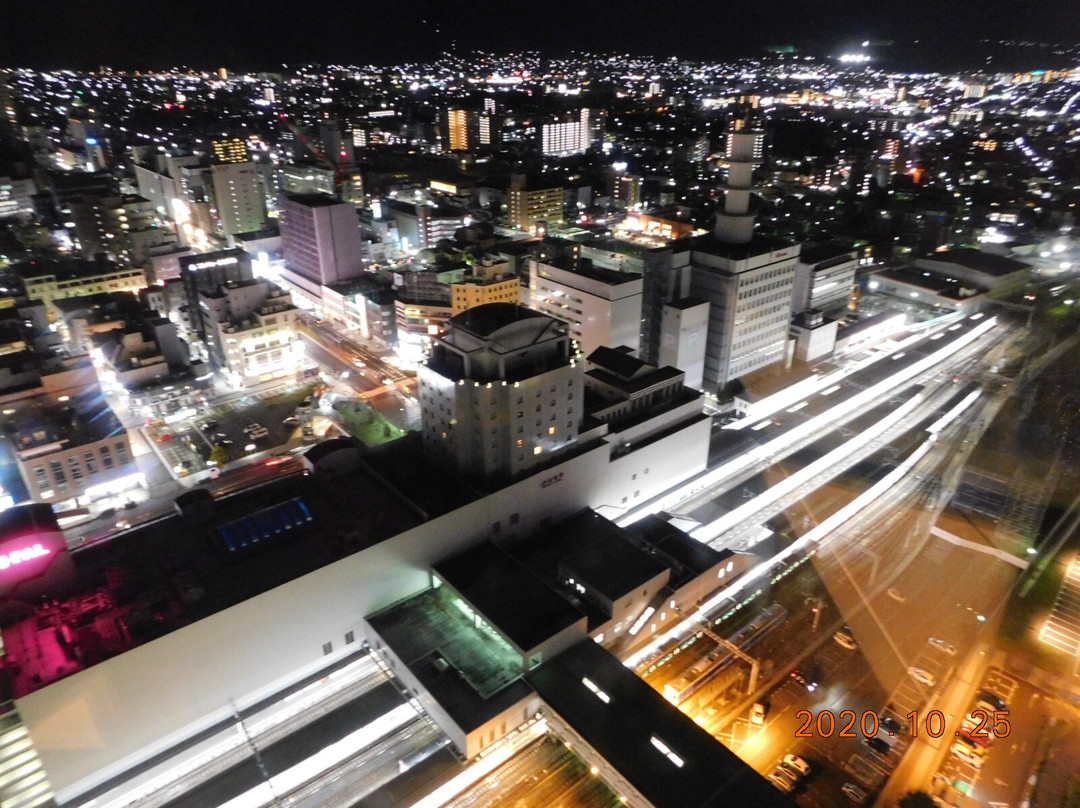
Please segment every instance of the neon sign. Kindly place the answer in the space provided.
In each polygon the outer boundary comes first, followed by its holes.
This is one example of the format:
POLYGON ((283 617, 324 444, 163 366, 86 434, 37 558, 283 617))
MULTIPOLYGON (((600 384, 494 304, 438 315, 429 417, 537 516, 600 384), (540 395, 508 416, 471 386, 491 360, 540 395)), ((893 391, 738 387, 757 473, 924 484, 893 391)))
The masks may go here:
POLYGON ((0 554, 0 570, 5 570, 14 565, 50 554, 50 550, 39 543, 20 549, 4 554, 0 554))

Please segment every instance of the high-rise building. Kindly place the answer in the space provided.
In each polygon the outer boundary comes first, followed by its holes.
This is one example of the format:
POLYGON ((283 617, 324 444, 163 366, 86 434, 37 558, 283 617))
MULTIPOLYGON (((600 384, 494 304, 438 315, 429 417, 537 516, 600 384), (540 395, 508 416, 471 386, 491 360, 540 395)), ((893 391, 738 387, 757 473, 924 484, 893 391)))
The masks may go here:
POLYGON ((486 480, 516 476, 550 460, 575 443, 583 408, 584 362, 574 353, 565 323, 524 307, 507 303, 493 303, 469 309, 449 320, 445 336, 434 339, 430 359, 418 372, 425 448, 466 476, 486 480))
POLYGON ((468 111, 464 109, 447 109, 446 137, 448 148, 452 151, 469 150, 468 111))
POLYGON ((596 121, 593 111, 583 107, 576 116, 560 119, 553 122, 543 124, 541 128, 541 148, 543 154, 559 156, 583 152, 587 150, 595 139, 596 129, 596 121))
POLYGON ((449 151, 463 151, 475 149, 478 147, 491 145, 494 128, 491 113, 486 109, 482 111, 453 108, 447 110, 444 121, 445 143, 449 151))
POLYGON ((625 210, 633 208, 641 204, 641 177, 637 175, 620 173, 613 176, 612 187, 612 201, 616 207, 625 210))
POLYGON ((692 247, 691 296, 710 302, 709 325, 705 356, 704 387, 712 392, 745 375, 785 359, 799 246, 781 240, 754 237, 755 215, 751 206, 754 167, 758 159, 759 131, 747 120, 734 122, 728 133, 729 177, 725 189, 724 209, 717 213, 713 238, 692 247))
POLYGON ((263 278, 225 283, 211 291, 199 293, 199 306, 202 319, 206 326, 206 343, 212 366, 224 372, 234 386, 246 386, 295 374, 303 351, 295 325, 298 313, 287 291, 263 278))
POLYGON ((248 153, 245 141, 238 137, 225 137, 218 139, 213 139, 211 143, 211 149, 214 159, 220 163, 239 163, 248 161, 248 153))
POLYGON ((578 342, 583 355, 589 356, 597 347, 627 347, 634 354, 639 350, 643 279, 640 275, 596 267, 589 259, 579 257, 575 249, 555 258, 530 260, 530 307, 569 323, 571 336, 578 342))
POLYGON ((564 222, 564 190, 560 187, 537 187, 527 188, 528 180, 525 174, 513 174, 511 180, 508 195, 508 226, 524 230, 534 230, 539 223, 550 224, 564 222))
POLYGON ((356 208, 352 205, 321 194, 285 194, 279 201, 281 223, 282 251, 285 264, 284 278, 295 285, 301 286, 304 292, 317 300, 321 295, 320 287, 358 276, 363 270, 363 249, 356 208))
POLYGON ((250 256, 242 249, 238 247, 228 250, 183 256, 178 259, 187 307, 187 324, 189 329, 203 341, 207 340, 208 324, 204 321, 199 303, 200 294, 211 293, 224 284, 247 281, 253 279, 253 274, 250 256))
POLYGON ((264 186, 262 174, 257 164, 253 162, 222 163, 211 166, 211 176, 215 206, 220 231, 231 245, 233 236, 240 233, 262 230, 266 227, 267 221, 264 186))

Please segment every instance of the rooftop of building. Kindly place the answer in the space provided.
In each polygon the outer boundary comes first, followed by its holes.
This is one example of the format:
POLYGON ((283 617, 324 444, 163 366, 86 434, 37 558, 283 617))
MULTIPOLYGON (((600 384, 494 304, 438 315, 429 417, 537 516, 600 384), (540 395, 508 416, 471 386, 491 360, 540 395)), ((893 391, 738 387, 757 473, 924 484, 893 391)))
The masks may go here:
POLYGON ((539 264, 551 266, 593 280, 612 286, 635 282, 641 282, 642 278, 640 274, 620 271, 596 266, 594 262, 587 258, 574 259, 571 255, 562 255, 546 260, 538 260, 539 264))
POLYGON ((712 234, 697 237, 692 240, 692 249, 696 252, 712 255, 734 261, 740 261, 798 246, 794 243, 788 240, 762 235, 756 232, 750 242, 737 244, 720 241, 712 234))
POLYGON ((317 193, 300 193, 298 194, 285 194, 285 199, 311 208, 328 207, 347 204, 336 198, 327 194, 317 193))
POLYGON ((586 510, 526 540, 512 549, 512 554, 548 581, 562 581, 568 576, 589 584, 608 599, 614 601, 634 591, 665 571, 666 566, 633 544, 624 530, 593 511, 586 510))
POLYGON ((446 587, 439 586, 422 592, 366 617, 367 621, 396 656, 404 662, 425 688, 462 728, 468 731, 480 726, 530 694, 532 690, 522 679, 522 659, 519 653, 486 625, 477 625, 470 607, 446 587))
POLYGON ((878 326, 888 321, 893 318, 902 317, 907 318, 903 312, 893 309, 888 308, 869 317, 854 321, 840 321, 838 336, 844 336, 848 337, 858 333, 864 330, 868 330, 878 326))
POLYGON ((949 262, 995 277, 1000 277, 1031 268, 1030 264, 1008 257, 972 248, 954 248, 946 251, 934 253, 921 260, 949 262))
POLYGON ((95 260, 73 259, 56 260, 47 259, 43 260, 33 260, 12 265, 11 269, 23 279, 28 279, 55 276, 57 280, 76 280, 120 271, 122 267, 118 264, 104 259, 95 260))
POLYGON ((585 616, 524 566, 494 544, 485 542, 433 566, 435 573, 463 599, 479 612, 499 633, 523 652, 527 652, 581 620, 585 616))
POLYGON ((53 305, 58 309, 65 320, 74 316, 84 315, 91 323, 116 321, 120 323, 129 318, 138 318, 143 310, 142 304, 133 292, 104 292, 94 294, 60 298, 53 301, 53 305))
POLYGON ((448 324, 448 330, 461 329, 483 339, 491 339, 502 329, 515 323, 527 320, 553 320, 548 315, 513 303, 490 303, 470 308, 451 318, 448 324))
POLYGON ((677 588, 707 572, 733 555, 731 550, 718 551, 695 539, 658 515, 648 515, 627 527, 627 536, 633 541, 637 542, 672 571, 669 587, 677 588))
POLYGON ((679 310, 685 310, 709 303, 704 299, 691 296, 672 301, 665 304, 670 307, 679 310))
POLYGON ((66 449, 102 441, 125 433, 125 429, 112 410, 99 388, 94 387, 68 397, 66 401, 58 401, 48 396, 38 396, 13 403, 10 408, 15 411, 5 416, 5 432, 13 450, 22 453, 57 444, 66 449))
POLYGON ((853 246, 835 241, 809 242, 803 243, 800 255, 800 263, 810 265, 818 264, 841 258, 854 257, 857 252, 853 246))
POLYGON ((890 268, 874 274, 881 277, 924 289, 940 297, 951 300, 960 301, 970 298, 973 294, 964 294, 962 290, 970 290, 974 287, 976 293, 982 293, 987 290, 975 284, 935 271, 912 266, 890 268))
POLYGON ((724 806, 790 806, 794 804, 741 759, 716 740, 608 652, 590 640, 584 640, 526 675, 526 681, 533 686, 544 701, 656 808, 720 808, 724 806))
MULTIPOLYGON (((403 480, 397 486, 384 477, 394 464, 385 462, 369 465, 363 462, 328 485, 322 474, 290 474, 215 500, 205 514, 171 515, 116 534, 108 541, 90 544, 73 552, 74 580, 56 604, 23 603, 21 612, 7 611, 2 629, 9 660, 20 667, 13 683, 19 696, 260 594, 412 528, 451 504, 431 493, 421 507, 405 496, 403 480), (72 628, 92 626, 87 632, 81 629, 71 651, 80 661, 68 660, 60 672, 34 649, 55 642, 56 629, 66 623, 72 628), (363 519, 356 518, 358 506, 363 508, 363 519)), ((431 474, 420 477, 420 487, 440 487, 431 474)))
POLYGON ((241 242, 251 242, 280 236, 280 230, 276 223, 272 223, 265 228, 257 230, 234 234, 234 239, 241 242))

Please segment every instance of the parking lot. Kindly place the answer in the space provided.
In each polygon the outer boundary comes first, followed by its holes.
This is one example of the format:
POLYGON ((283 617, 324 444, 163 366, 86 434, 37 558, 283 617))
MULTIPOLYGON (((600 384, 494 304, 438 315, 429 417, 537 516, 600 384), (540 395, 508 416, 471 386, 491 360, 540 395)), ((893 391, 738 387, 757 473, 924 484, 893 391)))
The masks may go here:
POLYGON ((306 383, 277 386, 247 395, 239 395, 213 402, 204 412, 171 424, 152 424, 145 428, 148 440, 153 441, 167 468, 178 478, 207 469, 215 445, 220 445, 225 450, 225 463, 241 458, 253 451, 267 450, 287 442, 303 428, 304 414, 296 411, 304 400, 312 397, 316 389, 315 383, 306 383), (265 436, 255 438, 246 428, 257 424, 265 428, 265 436), (291 416, 298 416, 295 421, 285 421, 291 416))

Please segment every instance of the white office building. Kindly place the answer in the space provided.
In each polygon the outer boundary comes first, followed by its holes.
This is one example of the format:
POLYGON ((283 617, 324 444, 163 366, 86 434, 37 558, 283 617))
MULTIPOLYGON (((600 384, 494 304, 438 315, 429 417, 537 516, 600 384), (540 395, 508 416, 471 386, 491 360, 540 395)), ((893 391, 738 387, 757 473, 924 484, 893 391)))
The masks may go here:
POLYGON ((446 461, 467 477, 486 479, 516 476, 550 460, 575 443, 583 409, 584 364, 573 350, 567 328, 561 321, 511 303, 492 303, 469 309, 449 320, 445 336, 433 339, 431 358, 418 371, 425 450, 446 461))
POLYGON ((530 307, 569 323, 571 335, 586 356, 600 346, 614 347, 625 346, 635 353, 640 349, 643 277, 639 275, 595 267, 589 259, 577 257, 576 252, 562 259, 530 260, 530 307))
POLYGON ((232 238, 237 234, 265 229, 267 222, 265 196, 262 175, 258 165, 252 162, 214 164, 211 168, 211 177, 220 233, 225 236, 232 247, 232 238))

